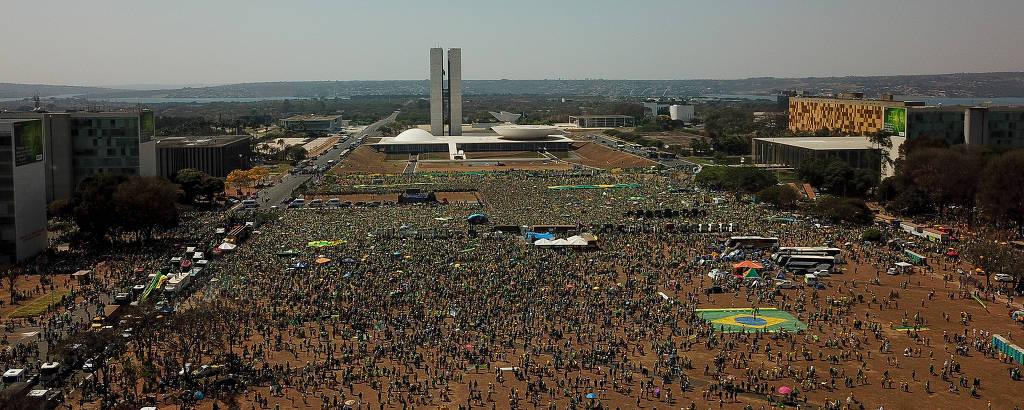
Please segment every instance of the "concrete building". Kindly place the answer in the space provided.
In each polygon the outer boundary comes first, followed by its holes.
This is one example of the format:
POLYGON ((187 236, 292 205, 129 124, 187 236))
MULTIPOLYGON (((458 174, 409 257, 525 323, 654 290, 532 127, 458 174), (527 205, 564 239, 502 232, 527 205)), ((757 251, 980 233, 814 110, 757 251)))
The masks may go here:
POLYGON ((169 178, 182 169, 192 168, 200 170, 214 177, 226 177, 232 170, 249 168, 249 159, 251 155, 250 136, 246 135, 226 135, 222 136, 190 137, 175 137, 163 138, 156 140, 156 147, 157 167, 159 175, 169 178))
POLYGON ((45 172, 44 129, 42 119, 15 119, 11 120, 0 120, 0 263, 15 263, 20 262, 45 250, 48 245, 47 233, 45 172))
POLYGON ((445 88, 445 74, 442 48, 431 48, 430 53, 430 133, 434 135, 445 135, 445 125, 448 125, 448 135, 462 135, 462 105, 461 48, 448 48, 447 88, 445 88))
POLYGON ((695 110, 693 105, 670 105, 669 110, 670 120, 686 121, 690 121, 694 118, 695 110))
POLYGON ((444 135, 444 118, 443 113, 444 109, 443 76, 443 50, 440 48, 431 48, 429 53, 430 97, 430 133, 434 135, 444 135))
MULTIPOLYGON (((881 173, 882 177, 890 176, 892 172, 891 166, 881 169, 882 150, 867 137, 800 137, 778 138, 752 138, 752 149, 753 163, 758 164, 779 165, 788 167, 797 168, 805 161, 812 158, 823 159, 833 157, 839 158, 856 168, 870 169, 881 173)), ((899 149, 906 138, 902 137, 892 137, 893 146, 888 152, 889 157, 893 162, 898 155, 899 149)))
POLYGON ((625 115, 581 115, 579 116, 569 116, 569 122, 574 126, 578 128, 603 128, 626 127, 636 126, 634 117, 625 115))
POLYGON ((153 113, 148 110, 135 111, 109 112, 75 111, 61 112, 0 112, 0 119, 38 119, 42 123, 45 175, 43 179, 46 193, 46 201, 71 198, 77 184, 90 175, 101 172, 122 173, 132 175, 155 175, 155 147, 153 140, 155 133, 155 123, 153 113))
POLYGON ((307 115, 297 115, 280 120, 281 126, 287 129, 297 131, 307 131, 336 132, 342 130, 343 126, 342 115, 318 115, 311 114, 307 115))
POLYGON ((924 136, 943 138, 948 144, 1004 145, 1024 148, 1024 107, 976 107, 954 106, 926 106, 921 102, 894 100, 891 95, 884 95, 878 100, 863 99, 862 93, 843 93, 835 97, 789 97, 789 127, 790 131, 816 132, 824 128, 845 133, 868 134, 887 130, 895 135, 913 138, 924 136))
POLYGON ((565 151, 570 149, 573 140, 560 135, 550 135, 542 137, 532 136, 525 138, 519 137, 512 133, 508 136, 489 134, 454 136, 437 136, 418 128, 412 128, 401 133, 395 137, 384 137, 377 143, 370 145, 379 152, 390 153, 405 153, 448 152, 450 160, 466 159, 465 152, 494 151, 565 151))
POLYGON ((463 119, 462 108, 462 86, 461 63, 461 48, 450 48, 448 51, 448 77, 449 111, 449 135, 456 136, 462 135, 462 123, 463 119))

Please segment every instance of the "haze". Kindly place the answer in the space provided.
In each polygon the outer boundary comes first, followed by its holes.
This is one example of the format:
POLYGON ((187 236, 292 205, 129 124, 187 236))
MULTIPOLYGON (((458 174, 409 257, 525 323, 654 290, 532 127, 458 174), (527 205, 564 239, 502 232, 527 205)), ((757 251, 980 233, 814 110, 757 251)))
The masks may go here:
POLYGON ((463 47, 463 72, 466 79, 537 79, 554 78, 669 79, 921 74, 961 72, 1020 71, 1024 66, 1024 24, 1024 1, 1008 0, 970 2, 945 0, 859 1, 647 1, 629 4, 614 0, 490 2, 470 1, 291 2, 275 1, 175 1, 10 2, 4 5, 4 23, 0 25, 5 55, 0 61, 0 82, 82 85, 199 84, 272 81, 426 79, 429 46, 463 47))

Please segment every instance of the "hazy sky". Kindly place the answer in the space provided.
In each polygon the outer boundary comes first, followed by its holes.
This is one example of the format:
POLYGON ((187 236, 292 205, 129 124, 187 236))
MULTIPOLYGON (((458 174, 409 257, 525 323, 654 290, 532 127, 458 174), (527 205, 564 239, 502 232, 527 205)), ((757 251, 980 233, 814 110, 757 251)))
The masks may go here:
POLYGON ((429 46, 462 47, 464 79, 500 79, 589 78, 669 79, 868 75, 1004 71, 1024 71, 1024 0, 804 0, 618 1, 590 0, 352 1, 174 0, 7 1, 3 2, 0 29, 0 82, 88 85, 228 83, 261 81, 426 79, 429 46))

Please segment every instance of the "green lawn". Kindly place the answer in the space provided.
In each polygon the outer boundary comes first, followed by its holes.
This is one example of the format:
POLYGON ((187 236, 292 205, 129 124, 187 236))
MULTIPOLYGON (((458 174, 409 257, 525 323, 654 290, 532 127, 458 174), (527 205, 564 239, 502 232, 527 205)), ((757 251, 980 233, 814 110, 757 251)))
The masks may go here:
POLYGON ((429 152, 420 154, 419 155, 419 160, 450 160, 449 152, 429 152))
POLYGON ((45 312, 49 306, 59 303, 63 296, 70 295, 70 291, 64 290, 49 293, 16 310, 11 314, 11 318, 24 318, 33 317, 45 312))

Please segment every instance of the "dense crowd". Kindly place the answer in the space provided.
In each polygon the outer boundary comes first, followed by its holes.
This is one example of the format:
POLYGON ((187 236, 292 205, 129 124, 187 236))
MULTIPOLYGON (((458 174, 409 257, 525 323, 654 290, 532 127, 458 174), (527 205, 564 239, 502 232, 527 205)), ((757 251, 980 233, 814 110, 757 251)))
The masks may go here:
MULTIPOLYGON (((972 298, 994 301, 994 294, 977 293, 954 280, 955 260, 936 261, 912 275, 888 276, 884 271, 902 257, 884 244, 862 242, 862 227, 833 225, 796 216, 794 221, 772 222, 778 211, 736 197, 714 205, 710 199, 724 195, 693 188, 685 176, 625 173, 582 174, 537 172, 478 175, 358 177, 327 179, 311 189, 321 192, 374 191, 373 184, 434 190, 477 190, 484 203, 272 211, 246 242, 214 262, 213 280, 197 283, 194 295, 169 301, 176 313, 149 327, 152 335, 123 354, 154 365, 153 375, 138 378, 135 389, 113 389, 105 398, 107 404, 150 396, 163 404, 214 406, 206 395, 247 408, 686 408, 766 408, 778 403, 821 408, 921 407, 914 397, 939 394, 951 402, 972 403, 995 399, 998 408, 1011 408, 1011 393, 990 387, 1021 370, 991 347, 992 333, 1009 333, 1014 325, 1002 315, 986 314, 972 298), (783 246, 842 246, 845 272, 823 280, 825 286, 778 290, 769 280, 783 271, 771 261, 769 249, 748 250, 743 257, 765 264, 766 285, 707 276, 710 270, 734 271, 721 246, 731 233, 696 233, 667 229, 665 223, 734 223, 744 233, 779 237, 783 246), (553 249, 534 247, 517 235, 494 235, 488 226, 573 225, 578 232, 596 232, 607 224, 660 227, 652 230, 600 231, 595 248, 553 249), (696 310, 708 308, 774 308, 786 311, 808 326, 806 330, 723 332, 696 310), (625 216, 630 209, 709 209, 707 215, 654 219, 625 216), (548 186, 638 184, 629 188, 554 190, 548 186), (380 235, 387 229, 452 232, 448 235, 380 235), (193 370, 205 364, 232 368, 207 378, 193 370), (491 225, 470 225, 465 218, 473 213, 486 213, 491 225), (211 316, 185 319, 191 309, 211 316), (311 247, 313 241, 331 241, 329 246, 311 247)), ((94 292, 137 284, 173 251, 146 256, 112 258, 109 279, 94 292)), ((229 216, 190 214, 178 232, 193 232, 193 245, 208 249, 220 240, 211 231, 229 216)), ((918 250, 929 255, 945 250, 920 244, 918 250)), ((111 371, 115 386, 124 372, 111 371)))

